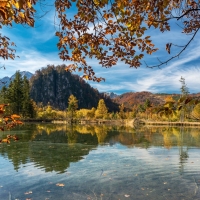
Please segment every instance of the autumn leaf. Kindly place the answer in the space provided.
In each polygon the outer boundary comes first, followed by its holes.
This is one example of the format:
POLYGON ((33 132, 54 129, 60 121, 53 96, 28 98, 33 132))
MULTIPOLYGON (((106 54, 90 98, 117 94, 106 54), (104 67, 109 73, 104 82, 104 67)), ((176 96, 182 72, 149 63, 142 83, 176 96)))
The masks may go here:
POLYGON ((12 117, 10 118, 14 118, 12 119, 16 118, 20 118, 20 116, 15 114, 14 114, 10 116, 12 117))
POLYGON ((65 186, 63 183, 58 183, 55 185, 61 187, 65 186))
POLYGON ((166 49, 169 54, 170 54, 170 51, 172 43, 167 43, 166 45, 166 49))

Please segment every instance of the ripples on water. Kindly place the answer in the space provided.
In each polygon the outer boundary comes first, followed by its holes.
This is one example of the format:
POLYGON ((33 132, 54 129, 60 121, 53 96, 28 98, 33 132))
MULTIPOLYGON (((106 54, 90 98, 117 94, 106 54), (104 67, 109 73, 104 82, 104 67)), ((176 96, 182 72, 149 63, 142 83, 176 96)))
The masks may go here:
MULTIPOLYGON (((28 125, 9 132, 9 134, 18 134, 20 141, 0 145, 0 200, 24 200, 28 199, 35 200, 46 200, 50 199, 55 200, 80 200, 84 199, 107 200, 129 199, 144 200, 159 200, 200 199, 200 192, 199 188, 200 184, 200 129, 194 128, 178 128, 156 127, 136 129, 124 127, 98 126, 84 126, 70 127, 51 125, 28 125)), ((0 136, 2 138, 6 136, 7 132, 2 132, 0 136)))

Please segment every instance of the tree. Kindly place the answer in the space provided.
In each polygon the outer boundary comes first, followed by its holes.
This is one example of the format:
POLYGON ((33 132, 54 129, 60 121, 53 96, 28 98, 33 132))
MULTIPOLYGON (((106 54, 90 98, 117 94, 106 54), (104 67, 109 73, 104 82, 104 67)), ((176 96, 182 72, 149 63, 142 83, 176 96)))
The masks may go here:
POLYGON ((165 99, 165 104, 162 106, 158 107, 158 109, 156 109, 156 111, 161 117, 164 116, 168 118, 168 121, 170 121, 170 117, 172 117, 176 115, 176 107, 175 103, 177 103, 173 100, 172 96, 167 96, 165 99))
POLYGON ((151 107, 151 103, 149 99, 146 99, 146 100, 143 107, 145 108, 145 110, 151 107))
POLYGON ((150 0, 131 0, 104 0, 100 1, 96 0, 87 0, 83 1, 79 0, 64 0, 66 1, 56 0, 55 3, 56 8, 60 22, 61 28, 56 34, 59 38, 58 48, 61 50, 60 55, 60 59, 67 60, 74 62, 74 64, 69 65, 67 69, 73 70, 78 69, 78 71, 83 70, 85 79, 100 81, 102 78, 97 78, 91 66, 88 66, 86 58, 95 58, 99 60, 99 64, 103 67, 111 67, 121 61, 128 65, 128 66, 137 68, 141 66, 141 61, 145 54, 151 54, 158 50, 154 45, 148 33, 148 30, 153 27, 161 32, 170 31, 174 23, 183 28, 182 32, 190 37, 187 43, 179 45, 170 43, 166 43, 166 50, 170 55, 172 46, 180 48, 177 54, 164 61, 160 61, 157 65, 148 67, 158 67, 179 56, 185 50, 196 35, 200 27, 200 0, 150 0), (77 11, 73 17, 67 15, 68 10, 72 8, 76 4, 77 11))
POLYGON ((1 99, 0 99, 2 104, 3 102, 5 104, 7 101, 6 97, 7 95, 7 90, 6 86, 3 86, 0 92, 0 95, 1 99))
POLYGON ((198 120, 200 120, 200 103, 198 104, 194 107, 194 108, 192 112, 192 115, 193 119, 198 120))
POLYGON ((28 79, 27 79, 25 75, 23 79, 19 71, 17 71, 14 79, 7 88, 5 87, 3 87, 0 93, 0 94, 3 98, 3 102, 5 103, 9 103, 11 105, 7 108, 9 108, 9 114, 13 114, 13 113, 22 115, 24 117, 34 117, 35 115, 34 103, 32 99, 31 101, 30 94, 30 88, 28 79))
POLYGON ((181 84, 181 89, 180 87, 181 93, 181 98, 185 100, 181 101, 183 102, 179 101, 180 103, 180 121, 184 121, 186 117, 186 115, 190 113, 192 111, 191 107, 192 108, 187 102, 186 104, 186 100, 189 93, 189 90, 186 84, 185 79, 186 78, 181 77, 181 79, 179 80, 181 84))
POLYGON ((123 102, 119 107, 120 111, 119 112, 119 116, 121 119, 125 119, 125 114, 124 110, 125 108, 123 102))
MULTIPOLYGON (((35 10, 33 7, 36 3, 37 0, 4 0, 0 1, 0 29, 4 26, 12 26, 13 21, 14 22, 18 24, 26 24, 33 27, 34 25, 34 16, 35 10)), ((13 49, 14 43, 9 41, 9 38, 0 34, 0 55, 3 59, 7 59, 9 58, 14 59, 15 57, 15 49, 13 49)))
POLYGON ((181 77, 179 81, 180 81, 181 85, 181 89, 180 87, 181 93, 181 97, 184 97, 188 95, 189 94, 189 90, 186 84, 185 79, 186 78, 181 77))
POLYGON ((34 109, 33 102, 30 97, 30 88, 28 78, 27 80, 26 76, 24 76, 23 81, 22 92, 23 96, 22 103, 22 116, 25 117, 34 117, 35 114, 34 109))
POLYGON ((17 71, 15 75, 15 77, 13 81, 11 81, 10 86, 9 84, 7 95, 7 99, 8 99, 10 104, 11 112, 17 114, 21 114, 22 112, 23 93, 23 81, 21 75, 19 71, 17 71))
POLYGON ((73 95, 70 95, 69 99, 68 100, 68 110, 70 113, 71 118, 71 122, 73 122, 75 112, 78 108, 78 102, 77 98, 73 95))
MULTIPOLYGON (((177 54, 173 55, 168 59, 164 61, 160 61, 157 65, 148 67, 158 67, 169 62, 173 59, 180 56, 183 51, 187 48, 198 32, 200 27, 200 0, 131 0, 100 0, 55 0, 55 7, 60 24, 60 29, 56 33, 59 39, 57 46, 60 50, 59 57, 65 61, 70 61, 75 64, 70 64, 66 69, 73 70, 83 71, 84 75, 83 77, 90 80, 99 81, 104 79, 101 77, 96 77, 92 67, 87 64, 86 58, 96 58, 99 62, 100 66, 107 68, 117 64, 118 61, 123 62, 129 66, 137 68, 141 66, 141 62, 145 54, 152 54, 158 50, 154 45, 151 38, 148 34, 148 30, 153 27, 161 32, 170 31, 175 23, 182 28, 182 33, 186 34, 189 38, 186 44, 176 45, 178 44, 166 43, 166 50, 170 55, 172 47, 179 48, 177 54), (76 5, 74 17, 68 15, 68 11, 76 5)), ((12 22, 34 26, 35 11, 33 7, 40 0, 13 0, 7 1, 1 1, 0 10, 0 26, 5 25, 12 25, 12 22), (4 5, 2 2, 6 2, 4 5)), ((0 57, 14 59, 14 50, 10 47, 13 43, 10 44, 8 38, 0 35, 0 57)))
POLYGON ((97 110, 95 112, 95 117, 98 118, 102 119, 106 118, 108 111, 108 110, 105 104, 104 99, 100 99, 98 103, 97 110))

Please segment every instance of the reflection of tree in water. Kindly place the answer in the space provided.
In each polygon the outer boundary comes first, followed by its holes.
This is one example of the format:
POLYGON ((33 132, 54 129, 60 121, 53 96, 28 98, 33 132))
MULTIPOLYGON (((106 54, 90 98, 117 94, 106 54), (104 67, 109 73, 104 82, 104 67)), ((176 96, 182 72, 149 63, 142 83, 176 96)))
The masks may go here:
POLYGON ((70 126, 70 130, 67 131, 68 143, 70 144, 77 143, 78 134, 77 133, 74 129, 72 125, 70 126))
POLYGON ((8 159, 12 161, 13 165, 15 170, 18 171, 20 165, 25 164, 27 163, 29 156, 28 157, 29 151, 29 144, 27 143, 20 143, 16 142, 8 145, 3 143, 0 149, 0 154, 4 156, 4 157, 8 157, 8 159))
POLYGON ((179 157, 180 161, 180 172, 182 173, 184 170, 184 164, 186 163, 189 156, 188 153, 188 143, 185 149, 184 148, 184 134, 187 133, 184 127, 180 127, 180 140, 179 151, 180 159, 179 157))
POLYGON ((82 159, 83 159, 83 156, 87 155, 89 152, 91 150, 95 147, 93 146, 76 145, 70 146, 66 144, 52 143, 42 143, 38 144, 38 142, 36 143, 32 143, 30 147, 30 160, 34 162, 36 166, 40 166, 45 169, 46 173, 47 172, 55 171, 60 173, 64 173, 68 167, 69 167, 71 162, 77 162, 82 159))
POLYGON ((102 126, 96 126, 95 128, 95 132, 98 139, 98 143, 104 143, 108 133, 108 128, 104 125, 102 126))
POLYGON ((70 146, 66 144, 62 143, 56 143, 42 142, 44 141, 38 142, 39 141, 35 142, 23 142, 13 143, 9 145, 3 144, 0 149, 0 154, 5 157, 8 157, 9 160, 11 160, 14 166, 14 169, 18 171, 20 167, 20 165, 25 164, 31 161, 35 163, 35 166, 39 167, 44 168, 46 172, 55 171, 61 173, 63 173, 69 166, 71 162, 77 162, 83 158, 83 156, 87 155, 88 154, 90 150, 94 149, 96 146, 88 145, 76 145, 70 146))
POLYGON ((172 146, 172 137, 173 135, 170 129, 166 129, 165 131, 162 131, 164 146, 165 148, 170 149, 172 146))
POLYGON ((68 168, 71 162, 78 162, 83 156, 88 154, 90 150, 94 149, 99 144, 109 143, 111 144, 120 143, 129 147, 135 146, 138 147, 147 148, 151 145, 156 146, 162 146, 164 141, 164 146, 168 148, 179 145, 181 170, 183 171, 183 167, 188 157, 188 146, 200 146, 200 132, 198 128, 194 129, 176 128, 172 127, 168 128, 163 127, 153 128, 146 127, 138 128, 125 127, 100 125, 96 126, 88 125, 78 125, 74 126, 58 125, 34 125, 27 128, 24 126, 19 132, 12 132, 20 138, 19 142, 14 142, 9 145, 5 144, 1 144, 0 153, 3 157, 8 157, 12 162, 17 171, 21 165, 31 161, 35 163, 35 165, 45 169, 45 171, 54 171, 62 173, 68 168), (187 148, 185 150, 184 144, 186 144, 187 148))
POLYGON ((113 141, 118 142, 129 147, 134 146, 138 146, 142 147, 147 148, 150 146, 150 142, 149 140, 150 136, 148 135, 152 134, 145 129, 127 129, 127 127, 125 131, 124 132, 121 128, 119 134, 113 137, 113 141))

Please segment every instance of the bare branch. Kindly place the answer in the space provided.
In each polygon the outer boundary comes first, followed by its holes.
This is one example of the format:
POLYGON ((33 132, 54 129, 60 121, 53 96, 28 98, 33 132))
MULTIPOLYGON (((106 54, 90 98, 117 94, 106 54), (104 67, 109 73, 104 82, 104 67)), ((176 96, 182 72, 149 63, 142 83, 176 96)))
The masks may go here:
POLYGON ((159 60, 160 64, 152 66, 151 67, 147 65, 148 68, 152 68, 159 67, 165 64, 169 64, 167 63, 175 58, 179 57, 188 46, 192 41, 196 35, 200 28, 198 28, 195 32, 192 37, 180 52, 174 56, 173 56, 167 60, 163 62, 159 60))

